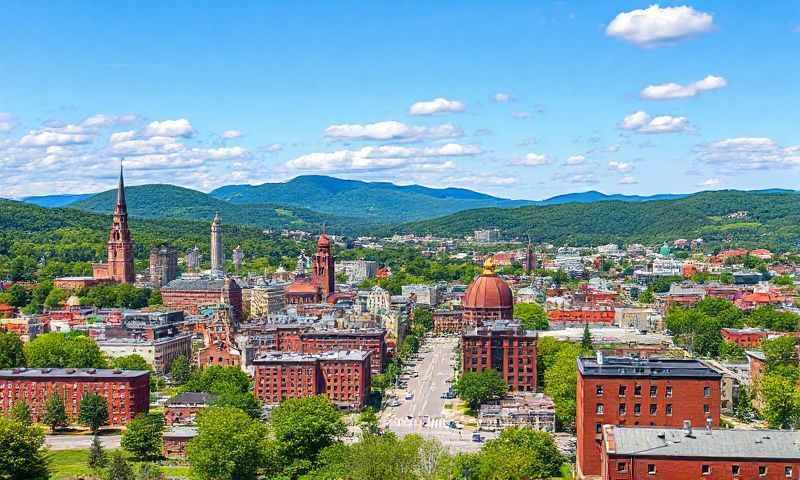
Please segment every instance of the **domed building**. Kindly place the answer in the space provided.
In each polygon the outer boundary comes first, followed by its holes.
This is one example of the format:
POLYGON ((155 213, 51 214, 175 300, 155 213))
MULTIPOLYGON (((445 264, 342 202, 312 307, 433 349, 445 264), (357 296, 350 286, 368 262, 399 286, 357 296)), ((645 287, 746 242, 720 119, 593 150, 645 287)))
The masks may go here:
POLYGON ((506 282, 499 278, 496 273, 493 258, 489 257, 485 262, 482 274, 469 285, 462 300, 464 326, 479 326, 488 321, 503 320, 513 320, 513 294, 506 282))

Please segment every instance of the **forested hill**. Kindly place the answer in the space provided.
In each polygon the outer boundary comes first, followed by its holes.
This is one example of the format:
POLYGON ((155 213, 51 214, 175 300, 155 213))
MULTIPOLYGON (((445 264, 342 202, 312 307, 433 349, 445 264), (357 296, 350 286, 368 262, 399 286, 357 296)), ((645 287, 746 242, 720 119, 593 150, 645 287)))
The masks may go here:
POLYGON ((702 238, 710 242, 762 245, 776 249, 795 247, 800 240, 800 194, 732 191, 699 192, 682 199, 641 202, 618 202, 574 203, 546 206, 527 206, 509 209, 487 208, 462 212, 435 219, 408 223, 398 227, 395 231, 442 235, 462 236, 478 229, 498 227, 504 236, 524 238, 529 234, 535 242, 551 242, 555 244, 587 245, 611 242, 635 242, 652 243, 679 238, 702 238))
MULTIPOLYGON (((285 228, 318 231, 324 222, 330 226, 332 233, 357 233, 369 223, 363 220, 327 214, 322 214, 298 207, 269 204, 253 204, 239 205, 215 198, 208 194, 190 189, 166 184, 141 185, 125 188, 129 216, 148 219, 161 218, 169 218, 207 221, 209 224, 217 212, 222 216, 223 224, 240 224, 256 226, 260 228, 279 229, 285 228)), ((116 190, 109 190, 69 205, 69 207, 97 213, 112 213, 116 199, 116 190)))
POLYGON ((318 212, 343 216, 357 216, 375 223, 394 224, 406 221, 439 216, 464 210, 485 207, 511 207, 534 203, 529 201, 504 199, 461 188, 434 189, 418 185, 401 186, 385 182, 369 182, 340 179, 332 177, 311 175, 297 177, 284 183, 267 183, 260 185, 231 185, 222 187, 211 192, 211 196, 237 204, 272 203, 305 208, 318 212))

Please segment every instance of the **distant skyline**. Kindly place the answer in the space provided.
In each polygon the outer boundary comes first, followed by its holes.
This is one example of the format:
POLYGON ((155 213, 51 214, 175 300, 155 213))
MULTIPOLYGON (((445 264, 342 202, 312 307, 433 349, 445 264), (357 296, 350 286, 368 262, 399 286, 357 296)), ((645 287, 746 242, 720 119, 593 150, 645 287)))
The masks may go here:
POLYGON ((207 191, 226 184, 276 182, 307 174, 438 187, 463 187, 503 197, 536 200, 578 191, 647 195, 717 189, 800 188, 800 70, 794 61, 800 46, 800 2, 751 3, 731 0, 694 2, 343 2, 120 2, 113 5, 24 2, 5 2, 0 36, 0 197, 97 192, 114 188, 120 158, 125 157, 126 184, 169 183, 207 191))

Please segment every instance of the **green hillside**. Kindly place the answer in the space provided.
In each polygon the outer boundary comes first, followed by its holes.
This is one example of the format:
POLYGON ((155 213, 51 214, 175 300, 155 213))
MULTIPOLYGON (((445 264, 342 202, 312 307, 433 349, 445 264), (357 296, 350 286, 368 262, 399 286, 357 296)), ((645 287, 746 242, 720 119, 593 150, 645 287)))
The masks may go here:
POLYGON ((510 209, 488 208, 462 212, 435 219, 408 223, 398 227, 395 231, 461 236, 481 228, 498 227, 504 236, 524 238, 529 234, 534 241, 559 244, 586 245, 612 242, 658 242, 680 238, 702 238, 708 242, 762 245, 777 249, 792 248, 800 241, 800 194, 728 191, 698 193, 681 199, 644 202, 617 202, 575 203, 545 206, 527 206, 510 209))
POLYGON ((434 217, 465 210, 484 207, 508 207, 525 205, 533 202, 503 199, 465 189, 456 188, 436 189, 416 185, 400 186, 384 182, 367 182, 322 176, 300 176, 284 183, 267 183, 260 185, 232 185, 222 187, 211 192, 214 197, 238 204, 269 203, 289 205, 340 216, 356 216, 378 223, 389 224, 434 217))
MULTIPOLYGON (((210 221, 217 212, 222 216, 223 224, 242 224, 272 229, 292 228, 318 231, 323 223, 327 223, 334 232, 354 233, 364 227, 364 221, 327 214, 320 214, 303 208, 270 204, 235 204, 215 198, 208 194, 186 188, 164 184, 156 184, 129 187, 125 188, 129 216, 140 218, 168 218, 210 221)), ((97 213, 112 213, 115 204, 116 190, 109 190, 68 205, 70 207, 97 213)))

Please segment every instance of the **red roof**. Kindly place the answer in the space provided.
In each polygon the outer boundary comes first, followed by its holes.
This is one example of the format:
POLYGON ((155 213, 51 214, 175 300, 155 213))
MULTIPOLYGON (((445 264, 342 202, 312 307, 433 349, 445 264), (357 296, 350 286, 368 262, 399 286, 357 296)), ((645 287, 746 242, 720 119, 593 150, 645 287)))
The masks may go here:
POLYGON ((307 294, 317 294, 319 290, 317 286, 304 279, 305 280, 297 280, 290 284, 286 289, 286 293, 307 294))
POLYGON ((495 275, 481 275, 472 282, 467 289, 462 300, 462 306, 466 308, 513 308, 513 294, 507 284, 501 279, 495 275))

